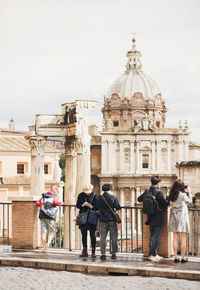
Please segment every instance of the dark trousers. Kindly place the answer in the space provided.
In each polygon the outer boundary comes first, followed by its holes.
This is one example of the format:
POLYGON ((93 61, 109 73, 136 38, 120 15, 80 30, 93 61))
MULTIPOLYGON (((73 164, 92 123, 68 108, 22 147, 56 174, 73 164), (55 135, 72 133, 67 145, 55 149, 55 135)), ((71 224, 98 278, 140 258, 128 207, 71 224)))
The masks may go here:
POLYGON ((100 225, 100 241, 101 253, 102 255, 106 255, 106 240, 108 232, 110 232, 111 250, 110 248, 111 253, 117 253, 118 251, 118 246, 117 242, 118 236, 118 232, 117 225, 115 221, 111 221, 109 222, 101 222, 100 225))
POLYGON ((82 225, 80 228, 82 236, 82 241, 83 247, 87 247, 87 233, 89 229, 90 235, 92 248, 95 248, 96 246, 96 237, 95 233, 96 231, 96 227, 91 226, 93 225, 85 224, 87 225, 82 225))
POLYGON ((156 256, 157 254, 157 250, 159 242, 160 234, 162 226, 152 225, 150 225, 150 233, 149 250, 149 256, 156 256))

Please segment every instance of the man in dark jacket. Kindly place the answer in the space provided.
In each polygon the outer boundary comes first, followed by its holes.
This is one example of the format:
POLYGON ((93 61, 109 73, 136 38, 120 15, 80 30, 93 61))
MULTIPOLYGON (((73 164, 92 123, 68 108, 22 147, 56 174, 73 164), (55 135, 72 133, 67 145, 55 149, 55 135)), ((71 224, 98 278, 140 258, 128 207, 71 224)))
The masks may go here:
POLYGON ((158 261, 163 258, 161 257, 157 254, 157 250, 159 242, 160 234, 164 221, 164 209, 168 207, 169 203, 164 197, 164 195, 162 191, 161 191, 159 187, 161 182, 161 180, 159 176, 153 176, 151 179, 151 183, 152 183, 151 187, 142 194, 142 195, 138 197, 138 201, 142 203, 145 194, 149 191, 151 194, 155 196, 157 203, 157 210, 155 214, 150 216, 149 214, 147 220, 146 225, 150 225, 150 232, 149 251, 149 259, 153 261, 158 261))
POLYGON ((104 184, 102 187, 103 192, 104 191, 103 195, 98 197, 96 201, 96 208, 99 210, 100 214, 100 227, 101 257, 99 257, 103 260, 106 260, 106 240, 108 232, 109 231, 110 232, 111 246, 112 259, 116 259, 116 254, 118 251, 117 239, 118 237, 118 231, 116 222, 115 217, 113 213, 103 198, 104 197, 109 204, 113 210, 118 210, 121 208, 118 201, 117 197, 112 194, 112 185, 108 184, 104 184))

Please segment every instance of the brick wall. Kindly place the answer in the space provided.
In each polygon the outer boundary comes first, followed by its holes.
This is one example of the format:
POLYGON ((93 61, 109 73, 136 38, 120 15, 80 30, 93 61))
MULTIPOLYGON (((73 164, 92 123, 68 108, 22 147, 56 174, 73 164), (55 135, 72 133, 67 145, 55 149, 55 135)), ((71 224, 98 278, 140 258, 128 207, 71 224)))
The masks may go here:
MULTIPOLYGON (((166 258, 171 257, 171 233, 168 232, 168 223, 169 217, 168 219, 169 213, 169 209, 167 209, 165 210, 164 219, 164 224, 162 228, 159 242, 158 251, 158 255, 159 255, 166 258)), ((145 223, 147 219, 146 214, 143 214, 143 251, 144 257, 148 257, 149 255, 149 245, 150 231, 149 226, 145 225, 145 223)))
POLYGON ((38 209, 35 203, 35 201, 13 201, 12 204, 12 248, 15 249, 34 249, 37 247, 38 221, 38 209))

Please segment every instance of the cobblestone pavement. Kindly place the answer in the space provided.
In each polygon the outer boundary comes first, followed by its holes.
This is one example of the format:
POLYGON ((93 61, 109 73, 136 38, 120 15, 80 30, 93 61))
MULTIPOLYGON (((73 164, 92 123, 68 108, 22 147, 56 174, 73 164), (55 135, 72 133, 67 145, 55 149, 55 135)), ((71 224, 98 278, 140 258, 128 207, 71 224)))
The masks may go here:
POLYGON ((16 290, 58 290, 62 289, 69 290, 97 290, 101 289, 109 290, 132 289, 165 290, 187 289, 194 290, 200 289, 200 282, 196 281, 163 278, 151 277, 127 276, 103 276, 87 275, 87 274, 58 271, 43 270, 15 267, 0 267, 0 289, 5 290, 9 289, 16 290))

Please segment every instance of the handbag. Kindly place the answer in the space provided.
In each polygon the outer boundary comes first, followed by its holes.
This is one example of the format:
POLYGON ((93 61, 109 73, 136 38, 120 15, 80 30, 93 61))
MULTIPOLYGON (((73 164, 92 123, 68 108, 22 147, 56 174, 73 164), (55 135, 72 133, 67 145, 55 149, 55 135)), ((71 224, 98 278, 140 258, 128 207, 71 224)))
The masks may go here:
POLYGON ((78 214, 78 216, 76 218, 76 225, 80 225, 79 226, 83 225, 87 223, 88 215, 88 211, 87 211, 85 212, 84 212, 80 214, 78 214))
POLYGON ((98 213, 93 210, 90 210, 88 213, 88 217, 87 222, 92 225, 96 225, 95 226, 97 225, 99 216, 98 213))
POLYGON ((112 212, 114 214, 116 223, 120 224, 121 223, 121 219, 119 215, 115 212, 107 201, 102 194, 103 201, 104 200, 112 212))
MULTIPOLYGON (((77 217, 76 218, 76 225, 80 226, 85 224, 88 223, 93 225, 97 225, 98 219, 98 215, 95 211, 89 210, 87 210, 87 211, 80 214, 79 213, 77 217)), ((94 196, 93 196, 91 204, 92 204, 93 200, 94 200, 94 196)))

